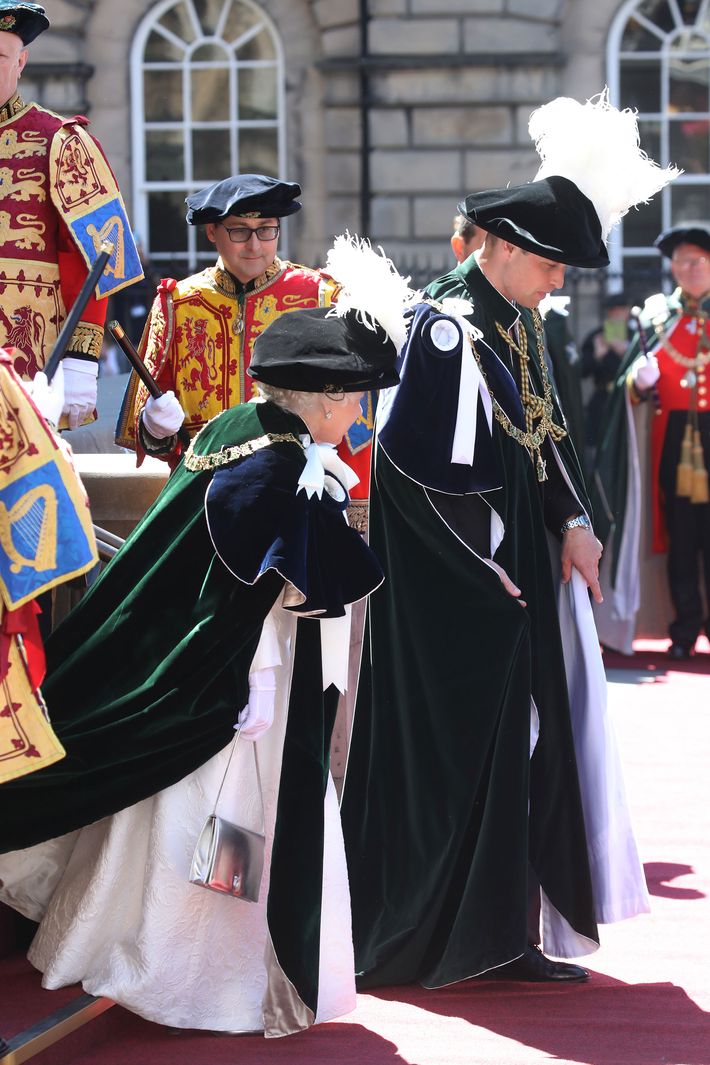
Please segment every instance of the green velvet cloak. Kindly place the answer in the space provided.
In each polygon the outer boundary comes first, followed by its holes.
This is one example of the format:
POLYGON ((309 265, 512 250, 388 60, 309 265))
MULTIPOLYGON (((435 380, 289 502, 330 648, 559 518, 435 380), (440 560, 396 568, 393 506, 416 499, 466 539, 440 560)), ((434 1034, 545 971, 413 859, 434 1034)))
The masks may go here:
MULTIPOLYGON (((249 670, 265 618, 288 579, 308 595, 304 611, 325 595, 332 616, 343 612, 337 598, 346 580, 363 584, 358 599, 381 580, 381 572, 361 537, 344 523, 341 504, 295 492, 305 462, 303 449, 297 440, 277 443, 222 469, 191 472, 182 462, 157 500, 106 570, 47 645, 48 675, 43 689, 54 727, 68 754, 63 761, 0 787, 0 852, 20 849, 86 825, 155 793, 191 773, 232 741, 237 714, 247 703, 249 670), (239 504, 238 521, 226 505, 221 509, 222 538, 236 545, 228 567, 217 553, 207 523, 205 497, 212 480, 243 478, 233 494, 228 480, 224 497, 239 504)), ((313 1016, 317 1006, 324 807, 330 740, 339 695, 334 686, 323 693, 319 623, 309 617, 297 618, 287 725, 283 752, 267 914, 270 934, 280 966, 313 1016)), ((236 407, 210 422, 194 445, 199 455, 269 434, 301 434, 307 430, 299 418, 266 402, 236 407)))
MULTIPOLYGON (((385 571, 386 583, 371 596, 364 661, 342 807, 352 898, 356 968, 362 987, 418 981, 436 987, 478 974, 518 957, 527 945, 528 865, 551 902, 576 931, 594 941, 597 935, 559 629, 540 490, 529 455, 494 424, 494 442, 506 472, 505 485, 487 496, 505 523, 506 534, 495 557, 519 586, 529 606, 524 609, 506 593, 496 574, 466 546, 466 530, 482 496, 447 497, 447 521, 437 509, 436 495, 401 474, 378 444, 374 452, 369 540, 385 571), (530 759, 531 694, 540 717, 540 737, 530 759)), ((477 270, 457 269, 429 288, 434 298, 461 297, 474 303, 473 322, 509 367, 508 349, 495 339, 494 318, 510 326, 511 308, 477 270)), ((583 506, 586 502, 575 452, 565 441, 558 447, 583 506)))

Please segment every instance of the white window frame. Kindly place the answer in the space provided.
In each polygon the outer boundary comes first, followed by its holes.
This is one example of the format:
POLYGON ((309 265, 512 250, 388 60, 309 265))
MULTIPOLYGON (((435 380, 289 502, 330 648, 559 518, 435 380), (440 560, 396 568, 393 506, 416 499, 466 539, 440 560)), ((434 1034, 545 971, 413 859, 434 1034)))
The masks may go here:
MULTIPOLYGON (((612 23, 607 42, 607 61, 608 83, 611 103, 623 108, 627 104, 620 97, 621 60, 627 57, 651 59, 659 58, 661 69, 661 110, 656 113, 650 112, 638 113, 639 120, 659 122, 660 129, 661 158, 656 160, 662 167, 674 162, 669 156, 669 137, 670 129, 668 92, 669 80, 668 72, 669 50, 671 43, 684 34, 705 37, 710 55, 710 28, 701 30, 683 20, 677 0, 667 0, 676 28, 669 32, 663 30, 638 11, 643 0, 626 0, 617 13, 612 23), (663 42, 658 52, 622 51, 621 44, 624 31, 631 15, 649 32, 663 42)), ((621 239, 614 242, 609 248, 611 273, 622 274, 625 260, 657 254, 657 250, 652 247, 625 247, 623 243, 623 230, 621 226, 621 239)), ((661 231, 672 225, 671 208, 671 186, 667 186, 658 194, 661 198, 661 231)), ((710 171, 703 174, 683 174, 672 184, 710 186, 710 171)), ((709 16, 710 0, 701 0, 696 17, 696 24, 709 16)), ((673 119, 697 119, 705 115, 710 121, 710 110, 706 112, 674 113, 673 119)))
MULTIPOLYGON (((286 147, 284 54, 280 35, 271 19, 254 0, 224 0, 214 35, 204 35, 192 0, 161 0, 142 19, 131 45, 130 66, 132 132, 133 216, 136 230, 144 241, 149 256, 158 264, 163 260, 187 257, 191 272, 215 258, 213 253, 198 251, 196 227, 186 225, 187 239, 185 253, 155 253, 150 246, 148 201, 150 191, 184 191, 185 195, 209 184, 210 180, 195 181, 192 176, 192 152, 186 150, 189 132, 196 129, 224 129, 226 122, 191 122, 191 102, 187 89, 190 80, 186 75, 188 69, 224 69, 224 61, 192 61, 191 56, 204 45, 216 44, 224 50, 229 63, 228 69, 230 102, 229 113, 230 148, 234 173, 239 172, 239 139, 241 132, 250 128, 266 129, 273 128, 277 131, 278 177, 284 177, 286 147), (145 118, 143 76, 145 70, 181 70, 183 86, 183 114, 181 121, 149 122, 145 118), (274 68, 277 81, 276 119, 270 121, 237 119, 238 77, 240 69, 263 69, 274 68), (176 130, 182 132, 185 172, 184 181, 148 181, 146 174, 146 131, 162 129, 176 130), (220 37, 231 7, 236 4, 248 9, 260 18, 258 25, 230 45, 220 37), (191 17, 196 39, 188 44, 157 24, 168 10, 184 4, 191 17), (183 51, 182 61, 145 62, 144 55, 149 36, 155 30, 183 51), (275 60, 237 60, 236 51, 265 28, 269 32, 275 49, 275 60)), ((281 244, 285 247, 284 233, 281 244)))

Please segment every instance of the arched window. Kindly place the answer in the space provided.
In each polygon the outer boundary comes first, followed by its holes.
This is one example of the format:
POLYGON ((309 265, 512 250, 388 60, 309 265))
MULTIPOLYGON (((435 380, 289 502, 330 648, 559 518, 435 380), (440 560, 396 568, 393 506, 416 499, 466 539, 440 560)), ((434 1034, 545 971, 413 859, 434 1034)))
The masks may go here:
POLYGON ((621 241, 612 247, 612 270, 623 271, 627 283, 636 275, 652 283, 643 285, 646 295, 660 279, 661 260, 652 246, 655 238, 665 227, 692 219, 710 219, 710 0, 631 0, 621 7, 612 25, 608 46, 609 87, 613 104, 637 109, 642 147, 660 164, 676 163, 685 173, 640 210, 631 212, 624 218, 621 241))
POLYGON ((280 43, 272 23, 252 0, 163 0, 151 10, 140 25, 133 44, 131 58, 134 188, 135 192, 134 221, 139 234, 160 271, 182 276, 214 259, 214 247, 206 239, 202 228, 185 225, 185 195, 234 173, 257 172, 277 176, 282 173, 284 140, 283 65, 280 43))

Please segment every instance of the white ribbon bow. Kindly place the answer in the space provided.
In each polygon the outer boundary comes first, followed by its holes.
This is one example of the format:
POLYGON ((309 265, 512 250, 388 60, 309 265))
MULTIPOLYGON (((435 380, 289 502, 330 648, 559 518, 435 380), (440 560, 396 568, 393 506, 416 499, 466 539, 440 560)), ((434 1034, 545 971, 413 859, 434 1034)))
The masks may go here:
POLYGON ((465 316, 473 311, 472 305, 467 301, 456 298, 447 298, 442 301, 442 311, 458 322, 463 332, 463 341, 456 422, 452 446, 451 463, 473 466, 477 424, 478 400, 479 393, 482 399, 489 430, 492 431, 493 410, 491 398, 473 352, 471 342, 482 338, 482 332, 471 325, 465 316))
POLYGON ((304 435, 300 437, 305 449, 306 463, 298 482, 297 493, 304 489, 309 499, 315 494, 321 499, 324 488, 334 497, 336 492, 328 488, 325 482, 325 472, 331 473, 348 491, 359 482, 359 478, 354 472, 338 455, 333 445, 315 443, 308 435, 304 435))

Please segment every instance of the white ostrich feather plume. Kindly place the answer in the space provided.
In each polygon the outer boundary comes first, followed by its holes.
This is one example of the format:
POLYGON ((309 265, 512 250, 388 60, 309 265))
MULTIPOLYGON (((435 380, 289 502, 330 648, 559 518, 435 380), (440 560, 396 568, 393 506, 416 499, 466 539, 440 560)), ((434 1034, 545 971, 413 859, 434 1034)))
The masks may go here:
POLYGON ((582 104, 572 98, 560 97, 534 110, 529 121, 529 132, 542 162, 535 180, 555 175, 567 177, 593 202, 600 220, 605 241, 613 226, 635 205, 648 202, 655 194, 682 172, 673 165, 662 168, 640 149, 636 112, 629 109, 620 110, 609 103, 607 88, 603 92, 582 104))
POLYGON ((368 240, 347 234, 337 236, 327 256, 325 270, 343 287, 331 312, 341 317, 351 310, 356 311, 360 323, 374 331, 378 324, 385 331, 400 354, 407 335, 404 308, 416 298, 409 286, 410 278, 401 276, 381 247, 375 252, 368 240))

